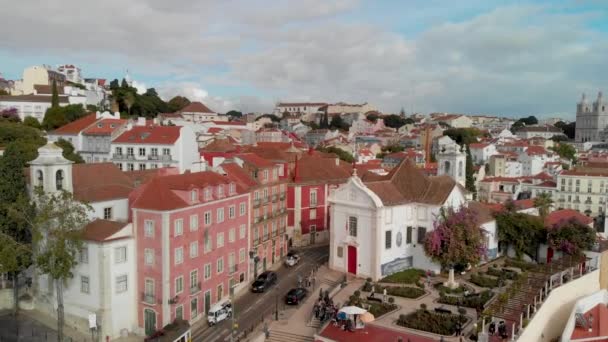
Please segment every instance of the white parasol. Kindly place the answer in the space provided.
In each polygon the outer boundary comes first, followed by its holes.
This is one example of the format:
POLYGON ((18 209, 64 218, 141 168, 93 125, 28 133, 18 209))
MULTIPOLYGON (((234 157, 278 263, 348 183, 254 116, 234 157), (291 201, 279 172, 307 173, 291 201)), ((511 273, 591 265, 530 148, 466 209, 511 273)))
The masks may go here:
POLYGON ((340 309, 339 312, 344 312, 345 314, 352 315, 359 315, 367 312, 367 310, 354 306, 347 306, 340 309))

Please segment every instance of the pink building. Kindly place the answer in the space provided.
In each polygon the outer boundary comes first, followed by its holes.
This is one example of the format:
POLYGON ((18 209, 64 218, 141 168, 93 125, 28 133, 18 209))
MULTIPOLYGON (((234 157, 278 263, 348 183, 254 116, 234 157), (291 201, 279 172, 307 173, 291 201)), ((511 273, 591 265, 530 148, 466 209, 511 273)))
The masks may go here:
POLYGON ((249 194, 239 185, 222 175, 211 172, 199 172, 153 178, 144 188, 133 202, 132 209, 134 233, 136 240, 138 285, 138 322, 148 335, 177 318, 181 318, 193 322, 202 317, 213 304, 229 296, 231 287, 238 291, 247 286, 248 277, 247 260, 250 203, 249 194))

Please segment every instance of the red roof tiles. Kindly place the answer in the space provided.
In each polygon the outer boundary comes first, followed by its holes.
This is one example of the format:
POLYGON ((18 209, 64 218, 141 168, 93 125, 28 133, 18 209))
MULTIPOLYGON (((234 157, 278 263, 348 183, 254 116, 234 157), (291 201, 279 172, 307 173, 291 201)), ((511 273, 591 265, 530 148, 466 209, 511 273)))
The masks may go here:
POLYGON ((267 168, 275 166, 276 164, 253 153, 241 153, 243 154, 238 154, 236 157, 242 160, 246 163, 251 165, 257 168, 267 168))
POLYGON ((127 123, 127 120, 119 119, 103 119, 91 125, 83 131, 83 134, 90 135, 110 135, 116 130, 127 123))
POLYGON ((91 113, 83 117, 58 128, 51 132, 51 134, 60 135, 78 135, 82 131, 94 123, 98 120, 96 117, 96 113, 91 113))
POLYGON ((593 223, 593 218, 587 216, 575 210, 571 209, 564 209, 558 210, 552 212, 548 214, 545 220, 545 224, 548 228, 558 224, 566 222, 570 220, 574 220, 586 225, 593 223))
POLYGON ((88 241, 103 242, 107 242, 129 237, 129 236, 114 238, 110 239, 112 235, 116 234, 125 227, 128 223, 97 219, 96 219, 85 226, 83 230, 83 239, 88 241))
POLYGON ((179 111, 181 113, 214 113, 214 112, 201 102, 193 102, 188 105, 179 111))
POLYGON ((181 126, 135 126, 130 130, 126 131, 112 141, 115 143, 149 144, 172 145, 179 139, 180 135, 181 126))

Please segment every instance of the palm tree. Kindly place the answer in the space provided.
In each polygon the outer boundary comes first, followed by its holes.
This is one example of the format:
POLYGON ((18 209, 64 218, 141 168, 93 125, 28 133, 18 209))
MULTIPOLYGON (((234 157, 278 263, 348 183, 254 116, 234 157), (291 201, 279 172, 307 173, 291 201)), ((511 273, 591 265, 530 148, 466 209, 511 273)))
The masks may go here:
POLYGON ((553 203, 553 201, 551 197, 548 193, 543 192, 536 197, 534 199, 534 205, 537 209, 538 207, 539 214, 543 219, 546 217, 551 210, 553 203))

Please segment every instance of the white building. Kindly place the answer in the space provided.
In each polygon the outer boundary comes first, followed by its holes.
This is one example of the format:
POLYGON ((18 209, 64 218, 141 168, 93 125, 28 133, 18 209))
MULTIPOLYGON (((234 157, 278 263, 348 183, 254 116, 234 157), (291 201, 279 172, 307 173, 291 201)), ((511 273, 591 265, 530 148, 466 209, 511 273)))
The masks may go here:
MULTIPOLYGON (((71 191, 77 201, 90 204, 94 210, 90 213, 90 222, 83 230, 84 245, 79 256, 79 263, 73 270, 74 276, 65 284, 63 293, 66 324, 84 334, 89 334, 89 315, 95 314, 100 335, 115 338, 133 331, 137 328, 135 251, 132 228, 128 221, 128 197, 134 186, 133 180, 110 163, 100 164, 73 164, 62 156, 62 150, 51 142, 38 150, 39 156, 30 163, 30 186, 42 186, 45 192, 54 193, 61 190, 71 191)), ((56 315, 56 295, 54 283, 47 275, 39 275, 35 278, 36 292, 36 308, 51 315, 56 315)))
POLYGON ((207 106, 200 102, 192 102, 181 110, 179 112, 184 119, 188 121, 194 122, 213 121, 228 121, 228 117, 224 115, 221 115, 208 108, 207 106))
POLYGON ((587 142, 602 141, 602 133, 608 126, 608 107, 601 91, 600 91, 596 100, 592 104, 588 103, 585 94, 582 94, 581 102, 577 103, 575 139, 576 142, 587 142))
POLYGON ((531 176, 535 175, 544 171, 546 163, 559 161, 559 157, 547 151, 541 146, 531 146, 527 148, 525 152, 519 154, 518 160, 521 164, 522 168, 522 176, 531 176))
POLYGON ((76 66, 72 65, 69 65, 65 64, 67 65, 62 65, 57 68, 57 72, 61 73, 61 74, 65 75, 67 81, 78 84, 83 84, 83 80, 80 68, 76 66))
POLYGON ((449 176, 459 184, 465 187, 466 179, 466 155, 457 144, 453 146, 450 146, 436 156, 438 165, 438 176, 445 175, 449 176))
POLYGON ((322 109, 320 108, 327 106, 327 103, 303 102, 282 102, 276 104, 273 114, 279 117, 282 117, 283 113, 288 112, 286 113, 302 114, 302 119, 306 121, 310 121, 314 115, 322 109))
POLYGON ((561 129, 553 126, 527 126, 521 128, 516 131, 517 136, 522 139, 529 139, 535 137, 541 137, 546 139, 550 139, 555 136, 565 136, 561 129))
POLYGON ((450 127, 457 128, 461 128, 472 127, 474 121, 469 117, 464 115, 452 114, 448 114, 446 115, 436 116, 432 118, 432 122, 438 123, 442 122, 449 125, 450 127))
MULTIPOLYGON (((51 106, 52 96, 40 95, 17 95, 13 96, 5 95, 0 95, 0 111, 6 109, 15 108, 19 117, 22 121, 27 117, 35 117, 39 122, 43 121, 45 113, 51 106)), ((70 104, 67 97, 59 97, 59 106, 65 106, 70 104)))
POLYGON ((54 70, 48 65, 40 65, 38 66, 32 66, 24 69, 22 79, 15 82, 11 91, 11 95, 30 95, 35 93, 35 85, 42 85, 51 86, 54 82, 57 86, 58 89, 62 89, 66 81, 66 76, 54 70))
POLYGON ((354 175, 344 184, 339 187, 330 198, 330 252, 329 267, 337 271, 346 272, 362 277, 370 277, 375 280, 404 269, 413 267, 438 271, 441 267, 429 259, 425 254, 423 246, 426 232, 433 229, 433 221, 441 207, 461 207, 465 202, 464 190, 448 176, 427 177, 411 163, 404 161, 385 176, 373 176, 373 180, 365 181, 354 175))
MULTIPOLYGON (((76 152, 89 151, 96 151, 95 149, 91 149, 90 144, 85 144, 85 139, 84 132, 89 129, 95 127, 101 120, 115 120, 117 125, 118 122, 126 122, 126 120, 120 120, 120 113, 117 112, 113 114, 106 112, 98 112, 94 113, 91 113, 79 119, 58 128, 47 133, 47 138, 49 142, 55 142, 61 139, 68 141, 73 145, 76 152)), ((109 145, 106 153, 106 155, 109 151, 109 145)))
POLYGON ((129 124, 124 132, 113 140, 111 145, 112 161, 122 170, 128 171, 152 169, 164 167, 177 167, 180 173, 198 166, 201 160, 195 133, 188 127, 147 125, 140 120, 137 125, 129 124))
POLYGON ((488 143, 473 143, 469 145, 469 146, 473 163, 479 165, 485 164, 489 159, 493 155, 497 154, 496 147, 494 144, 488 143))

